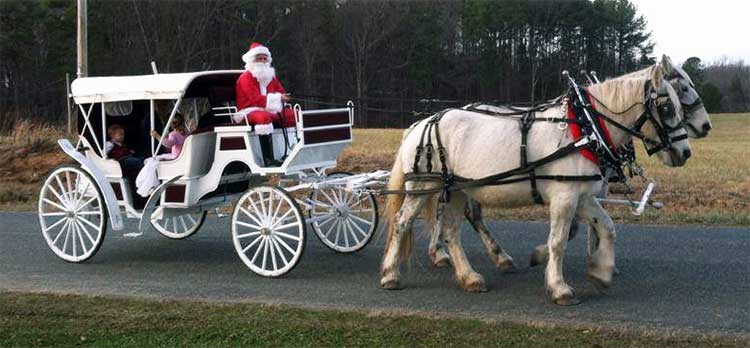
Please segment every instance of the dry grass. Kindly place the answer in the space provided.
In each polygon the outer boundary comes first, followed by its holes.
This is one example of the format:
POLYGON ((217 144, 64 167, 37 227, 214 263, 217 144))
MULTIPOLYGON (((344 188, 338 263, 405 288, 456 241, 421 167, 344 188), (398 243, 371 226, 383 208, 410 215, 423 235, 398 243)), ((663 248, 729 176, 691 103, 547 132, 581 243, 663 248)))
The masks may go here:
MULTIPOLYGON (((609 211, 618 222, 643 223, 685 223, 750 225, 750 114, 719 114, 711 116, 715 127, 708 138, 691 141, 694 155, 683 168, 670 168, 659 163, 658 159, 646 157, 639 145, 638 159, 647 171, 647 175, 656 180, 658 184, 652 199, 666 203, 666 208, 661 211, 648 210, 640 217, 633 216, 626 207, 609 207, 609 211)), ((61 127, 20 122, 12 134, 0 138, 0 209, 11 210, 32 210, 36 202, 36 196, 47 171, 70 160, 56 146, 55 140, 66 136, 61 127)), ((379 169, 390 169, 403 132, 399 129, 357 129, 352 147, 345 149, 339 158, 339 169, 352 172, 361 172, 379 169)), ((543 206, 514 209, 496 210, 487 211, 490 217, 516 220, 547 220, 547 213, 543 206)), ((638 190, 642 190, 643 184, 633 179, 632 184, 638 190)))

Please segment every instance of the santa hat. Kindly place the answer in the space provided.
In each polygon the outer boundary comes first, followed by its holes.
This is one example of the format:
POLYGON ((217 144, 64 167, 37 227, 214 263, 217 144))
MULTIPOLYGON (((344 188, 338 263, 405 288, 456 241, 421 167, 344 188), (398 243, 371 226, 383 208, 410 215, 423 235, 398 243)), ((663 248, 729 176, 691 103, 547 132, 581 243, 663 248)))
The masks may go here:
POLYGON ((243 54, 242 58, 243 62, 248 64, 252 63, 255 56, 259 54, 263 54, 268 56, 268 63, 271 63, 272 59, 269 49, 265 46, 257 42, 253 42, 249 47, 248 51, 244 54, 243 54))

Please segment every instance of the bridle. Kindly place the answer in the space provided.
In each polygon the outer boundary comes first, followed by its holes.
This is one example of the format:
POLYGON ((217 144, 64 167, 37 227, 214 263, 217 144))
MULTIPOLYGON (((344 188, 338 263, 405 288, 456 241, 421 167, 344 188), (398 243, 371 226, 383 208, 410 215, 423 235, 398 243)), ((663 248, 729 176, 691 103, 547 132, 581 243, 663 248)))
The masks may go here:
POLYGON ((702 133, 690 123, 690 116, 698 109, 705 106, 704 105, 699 95, 695 93, 695 100, 691 102, 684 102, 682 96, 688 92, 688 88, 692 88, 695 92, 695 85, 690 79, 682 75, 678 70, 669 76, 665 77, 670 82, 677 80, 680 84, 679 88, 675 88, 680 97, 680 102, 685 116, 682 122, 684 127, 688 127, 696 133, 698 134, 702 133), (687 82, 687 86, 681 84, 687 82))
MULTIPOLYGON (((675 106, 671 101, 669 94, 656 92, 649 80, 645 84, 645 92, 644 101, 636 103, 632 105, 623 111, 615 112, 591 94, 587 93, 599 105, 603 107, 613 114, 619 115, 627 112, 637 105, 643 105, 645 110, 638 118, 632 127, 628 127, 601 113, 590 108, 594 117, 600 117, 606 122, 627 133, 643 141, 647 154, 650 156, 658 152, 671 147, 674 143, 688 138, 687 134, 672 136, 671 134, 683 128, 685 122, 681 119, 676 125, 670 126, 668 122, 676 118, 679 119, 675 106), (651 123, 655 130, 659 139, 658 141, 650 139, 642 132, 642 128, 647 122, 651 123), (654 115, 655 111, 659 117, 654 115)), ((616 153, 618 149, 615 149, 613 144, 608 144, 601 139, 599 142, 608 147, 607 153, 616 153)), ((615 164, 624 162, 619 158, 611 158, 607 160, 615 164)), ((585 88, 579 86, 578 90, 585 90, 585 88)))

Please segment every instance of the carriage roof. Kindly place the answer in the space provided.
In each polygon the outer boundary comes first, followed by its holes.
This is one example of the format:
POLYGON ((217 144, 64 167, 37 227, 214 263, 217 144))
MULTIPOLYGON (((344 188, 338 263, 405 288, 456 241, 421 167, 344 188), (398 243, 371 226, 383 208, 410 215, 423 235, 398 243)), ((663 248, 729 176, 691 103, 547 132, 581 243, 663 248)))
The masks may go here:
POLYGON ((134 100, 161 99, 175 99, 185 96, 190 87, 205 84, 233 86, 242 70, 219 70, 212 71, 126 76, 88 77, 75 79, 71 85, 72 96, 77 104, 134 100))

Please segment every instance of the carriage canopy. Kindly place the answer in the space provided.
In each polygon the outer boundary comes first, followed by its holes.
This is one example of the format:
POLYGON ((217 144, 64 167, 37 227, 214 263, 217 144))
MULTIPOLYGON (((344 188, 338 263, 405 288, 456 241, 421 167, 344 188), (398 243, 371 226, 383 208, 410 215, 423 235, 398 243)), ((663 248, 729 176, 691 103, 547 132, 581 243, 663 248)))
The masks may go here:
POLYGON ((190 97, 190 94, 200 94, 205 90, 205 86, 222 86, 233 87, 242 70, 222 70, 218 71, 211 71, 165 74, 140 75, 136 76, 118 76, 78 78, 72 82, 71 87, 72 96, 77 104, 124 101, 129 100, 172 99, 177 99, 181 97, 190 97))

